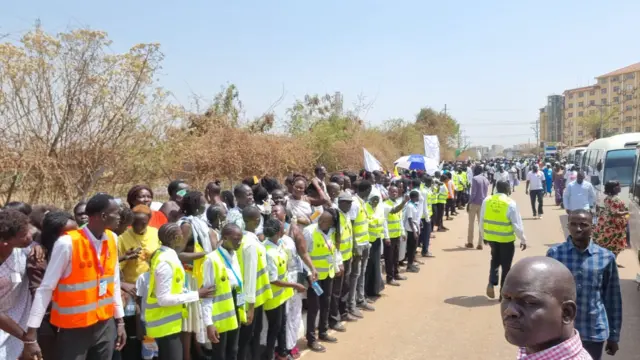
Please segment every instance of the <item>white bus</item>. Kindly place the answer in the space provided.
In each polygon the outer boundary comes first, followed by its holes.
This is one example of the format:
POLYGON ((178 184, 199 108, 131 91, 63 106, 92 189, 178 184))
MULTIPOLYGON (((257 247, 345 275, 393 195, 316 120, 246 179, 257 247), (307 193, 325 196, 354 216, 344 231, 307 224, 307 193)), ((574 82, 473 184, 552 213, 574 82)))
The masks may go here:
POLYGON ((573 148, 568 150, 567 153, 567 164, 571 164, 578 165, 581 163, 582 156, 584 152, 587 148, 585 147, 576 147, 578 148, 573 148))
POLYGON ((633 177, 634 168, 636 160, 636 148, 640 141, 640 133, 628 133, 595 140, 589 144, 584 153, 582 159, 581 168, 585 173, 585 178, 592 183, 596 191, 597 199, 596 206, 602 206, 604 198, 603 190, 606 183, 611 180, 619 180, 622 190, 620 197, 626 199, 633 177))
MULTIPOLYGON (((635 153, 636 157, 634 172, 630 186, 629 195, 629 228, 628 239, 639 263, 640 263, 640 146, 638 146, 635 153)), ((635 280, 639 283, 638 288, 640 291, 640 274, 638 274, 635 280)))

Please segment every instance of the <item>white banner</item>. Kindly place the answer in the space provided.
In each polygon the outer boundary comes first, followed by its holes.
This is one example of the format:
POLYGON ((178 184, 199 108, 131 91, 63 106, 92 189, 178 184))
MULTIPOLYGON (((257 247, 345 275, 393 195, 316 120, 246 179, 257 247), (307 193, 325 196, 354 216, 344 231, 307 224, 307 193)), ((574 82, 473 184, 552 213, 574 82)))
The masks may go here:
POLYGON ((383 171, 383 169, 381 163, 370 153, 364 148, 363 147, 364 155, 364 167, 366 171, 372 172, 376 170, 383 171))
POLYGON ((439 163, 440 161, 440 150, 438 137, 435 135, 423 135, 425 153, 425 157, 432 159, 439 163))

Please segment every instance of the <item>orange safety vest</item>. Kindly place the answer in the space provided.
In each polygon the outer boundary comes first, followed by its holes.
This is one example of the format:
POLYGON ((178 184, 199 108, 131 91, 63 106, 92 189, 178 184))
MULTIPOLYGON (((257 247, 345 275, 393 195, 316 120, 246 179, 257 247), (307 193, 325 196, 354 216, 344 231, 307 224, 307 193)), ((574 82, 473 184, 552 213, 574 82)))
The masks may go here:
POLYGON ((450 199, 454 198, 454 192, 453 181, 449 180, 445 182, 446 187, 448 192, 448 199, 450 199))
POLYGON ((50 322, 57 327, 67 329, 88 327, 98 322, 112 318, 114 314, 114 279, 115 271, 118 271, 118 260, 115 234, 107 229, 106 234, 107 240, 102 242, 99 262, 96 258, 96 250, 88 237, 84 232, 89 230, 85 228, 68 232, 72 240, 71 269, 69 276, 59 281, 56 288, 53 292, 50 322))

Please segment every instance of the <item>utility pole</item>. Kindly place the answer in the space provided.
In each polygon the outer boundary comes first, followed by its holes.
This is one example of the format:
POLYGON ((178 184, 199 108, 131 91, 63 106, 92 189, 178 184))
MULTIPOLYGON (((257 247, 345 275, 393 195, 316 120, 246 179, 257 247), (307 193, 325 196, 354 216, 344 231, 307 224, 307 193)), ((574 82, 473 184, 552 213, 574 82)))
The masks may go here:
POLYGON ((533 123, 532 124, 531 129, 534 133, 535 135, 535 139, 536 143, 534 148, 538 149, 537 153, 540 154, 540 150, 539 131, 539 120, 537 120, 533 123))
POLYGON ((444 107, 444 115, 447 116, 447 104, 445 104, 444 107))

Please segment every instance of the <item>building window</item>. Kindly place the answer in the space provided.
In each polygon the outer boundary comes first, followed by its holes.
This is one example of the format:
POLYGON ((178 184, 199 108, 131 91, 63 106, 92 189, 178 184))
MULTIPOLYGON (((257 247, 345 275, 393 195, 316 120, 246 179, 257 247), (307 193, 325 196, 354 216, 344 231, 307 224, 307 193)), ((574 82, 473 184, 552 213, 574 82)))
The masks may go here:
POLYGON ((625 95, 625 100, 628 101, 632 100, 633 99, 633 95, 629 94, 627 95, 625 95))
POLYGON ((578 136, 582 137, 584 132, 581 130, 582 131, 578 131, 578 136))
POLYGON ((632 105, 627 105, 626 107, 626 111, 632 111, 633 108, 632 105))
POLYGON ((578 96, 581 98, 584 97, 584 92, 579 92, 578 96))
POLYGON ((614 117, 613 120, 613 122, 618 122, 619 120, 619 118, 618 117, 614 117))
POLYGON ((595 90, 591 90, 590 93, 591 96, 595 95, 595 90))
POLYGON ((572 118, 573 116, 573 112, 569 112, 568 114, 568 118, 572 118))
POLYGON ((584 116, 584 112, 583 111, 579 111, 578 114, 579 117, 583 117, 584 116))
POLYGON ((573 94, 569 94, 569 99, 573 99, 573 94))
POLYGON ((611 78, 611 82, 614 82, 619 81, 619 77, 617 76, 611 78))
POLYGON ((584 107, 584 102, 578 102, 578 107, 584 107))
POLYGON ((626 90, 629 91, 633 91, 633 87, 634 88, 632 84, 628 84, 626 87, 626 90))
POLYGON ((613 88, 613 92, 616 93, 618 93, 620 91, 620 87, 618 86, 614 86, 613 88))
POLYGON ((626 116, 625 119, 626 122, 631 122, 632 120, 632 116, 626 116))
POLYGON ((625 74, 624 77, 625 80, 629 79, 633 79, 635 78, 635 74, 633 73, 628 73, 630 74, 625 74))
POLYGON ((589 106, 594 106, 595 104, 595 100, 590 100, 589 102, 589 106))
POLYGON ((627 133, 632 132, 632 127, 625 127, 624 129, 626 134, 627 133))
POLYGON ((615 104, 619 103, 620 100, 618 96, 617 96, 613 98, 613 103, 617 103, 615 104))
POLYGON ((573 103, 569 103, 568 107, 571 108, 573 108, 573 103))
POLYGON ((607 92, 607 88, 602 88, 601 90, 601 94, 606 94, 607 92))
POLYGON ((598 78, 598 83, 601 84, 605 84, 607 83, 607 79, 605 78, 600 78, 599 80, 598 78))
POLYGON ((601 100, 601 104, 607 104, 607 99, 606 98, 602 98, 601 100))
POLYGON ((617 126, 616 128, 613 128, 612 131, 617 134, 618 132, 619 134, 619 130, 620 130, 617 126))

